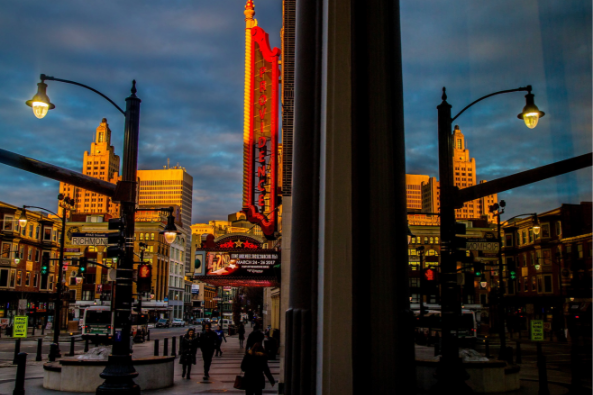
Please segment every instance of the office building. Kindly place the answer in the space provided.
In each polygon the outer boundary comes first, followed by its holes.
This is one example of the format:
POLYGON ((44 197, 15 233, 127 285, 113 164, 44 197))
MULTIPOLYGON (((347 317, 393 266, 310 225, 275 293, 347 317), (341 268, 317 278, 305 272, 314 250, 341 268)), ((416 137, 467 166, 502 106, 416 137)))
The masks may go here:
MULTIPOLYGON (((103 118, 100 125, 96 128, 95 138, 91 145, 90 151, 85 151, 84 153, 81 173, 104 181, 110 182, 115 184, 119 179, 120 158, 114 152, 114 148, 111 144, 111 131, 107 122, 106 118, 103 118)), ((60 185, 60 193, 75 199, 75 207, 71 214, 86 214, 90 216, 101 216, 108 214, 112 217, 119 217, 119 204, 113 203, 109 197, 61 182, 60 185)), ((58 206, 58 214, 62 216, 62 208, 58 206)))

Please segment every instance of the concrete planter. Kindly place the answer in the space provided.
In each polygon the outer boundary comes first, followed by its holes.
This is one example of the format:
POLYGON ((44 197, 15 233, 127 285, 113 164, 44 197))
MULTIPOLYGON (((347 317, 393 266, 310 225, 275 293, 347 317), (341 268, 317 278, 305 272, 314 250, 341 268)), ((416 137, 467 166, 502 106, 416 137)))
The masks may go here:
MULTIPOLYGON (((67 392, 85 392, 94 393, 99 385, 105 381, 99 375, 105 368, 107 361, 98 361, 78 360, 74 358, 66 358, 56 362, 44 363, 44 377, 43 388, 67 392)), ((134 367, 139 374, 134 380, 142 390, 152 390, 164 388, 172 386, 173 382, 175 357, 151 357, 145 358, 133 359, 134 367)))
MULTIPOLYGON (((467 383, 476 393, 497 393, 514 391, 520 389, 519 373, 520 369, 519 366, 508 366, 506 362, 495 360, 490 361, 468 362, 464 362, 463 365, 470 377, 467 383)), ((417 386, 419 390, 428 391, 437 382, 435 376, 438 360, 430 360, 416 359, 417 375, 417 386)))

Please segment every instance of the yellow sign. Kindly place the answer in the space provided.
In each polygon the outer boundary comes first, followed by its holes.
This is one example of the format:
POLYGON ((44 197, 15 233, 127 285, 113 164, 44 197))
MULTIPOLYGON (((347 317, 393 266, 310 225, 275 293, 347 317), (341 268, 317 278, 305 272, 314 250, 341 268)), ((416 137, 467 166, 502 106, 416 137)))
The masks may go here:
POLYGON ((544 339, 544 324, 543 320, 531 320, 530 327, 530 339, 533 341, 543 341, 544 339))
POLYGON ((26 316, 16 316, 14 317, 13 326, 13 337, 17 338, 26 338, 27 336, 28 317, 26 316))

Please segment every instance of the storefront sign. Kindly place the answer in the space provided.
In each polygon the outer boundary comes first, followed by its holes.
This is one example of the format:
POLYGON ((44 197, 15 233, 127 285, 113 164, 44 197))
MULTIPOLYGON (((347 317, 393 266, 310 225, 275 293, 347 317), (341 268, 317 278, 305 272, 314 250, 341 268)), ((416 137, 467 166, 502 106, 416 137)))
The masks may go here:
POLYGON ((274 238, 277 220, 277 196, 278 134, 279 70, 278 63, 280 52, 279 48, 270 49, 268 35, 261 27, 253 27, 251 31, 252 36, 250 52, 249 56, 251 75, 246 76, 251 87, 248 91, 246 114, 250 120, 249 124, 244 131, 244 184, 243 209, 249 222, 259 225, 267 238, 274 238))
POLYGON ((28 317, 26 316, 16 316, 14 317, 13 326, 13 337, 18 338, 26 338, 27 336, 28 317))
POLYGON ((71 244, 74 245, 92 246, 103 245, 107 245, 107 233, 73 233, 71 239, 71 244))
POLYGON ((530 340, 535 341, 543 341, 544 339, 544 321, 542 320, 531 320, 530 323, 530 340))

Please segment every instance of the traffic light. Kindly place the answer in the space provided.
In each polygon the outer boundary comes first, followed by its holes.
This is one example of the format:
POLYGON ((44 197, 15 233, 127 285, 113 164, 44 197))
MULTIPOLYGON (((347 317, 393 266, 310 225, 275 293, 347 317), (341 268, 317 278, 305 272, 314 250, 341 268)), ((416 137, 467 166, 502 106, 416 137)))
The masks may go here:
POLYGON ((123 217, 121 218, 115 218, 109 219, 108 224, 108 230, 117 230, 117 232, 109 233, 107 237, 107 242, 109 245, 106 251, 107 258, 115 258, 119 259, 124 257, 126 253, 125 250, 125 221, 123 217))
POLYGON ((88 261, 89 260, 85 257, 80 257, 79 260, 79 272, 81 276, 85 274, 86 272, 88 261))
POLYGON ((424 270, 424 277, 426 281, 434 281, 435 279, 435 272, 432 268, 428 268, 424 270))
POLYGON ((508 266, 509 276, 511 280, 516 280, 517 276, 517 272, 516 265, 514 261, 515 260, 507 260, 508 266))
POLYGON ((475 262, 473 263, 474 269, 474 273, 476 277, 481 277, 484 272, 484 263, 482 262, 475 262))
POLYGON ((46 276, 49 274, 50 258, 49 253, 43 253, 42 259, 41 270, 41 274, 42 276, 46 276))
POLYGON ((137 288, 137 292, 150 292, 152 288, 152 265, 143 263, 138 265, 138 273, 137 288))

